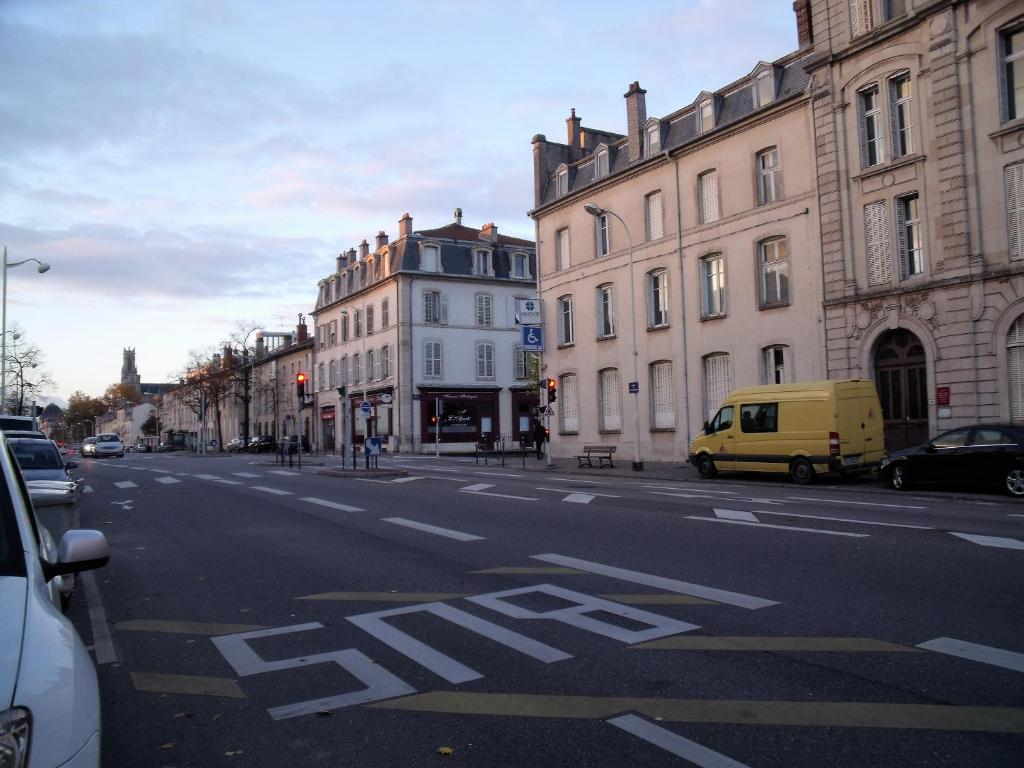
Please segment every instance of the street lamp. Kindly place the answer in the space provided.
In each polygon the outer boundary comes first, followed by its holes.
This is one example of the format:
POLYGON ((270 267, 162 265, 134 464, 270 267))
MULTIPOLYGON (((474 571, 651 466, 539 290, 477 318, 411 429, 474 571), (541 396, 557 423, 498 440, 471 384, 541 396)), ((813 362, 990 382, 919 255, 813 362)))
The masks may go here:
POLYGON ((50 265, 33 258, 11 263, 8 262, 7 249, 5 245, 3 253, 2 271, 0 269, 0 278, 3 284, 2 291, 2 305, 0 325, 0 409, 6 401, 6 307, 7 285, 7 270, 29 262, 37 263, 37 271, 41 274, 46 272, 50 269, 50 265))
POLYGON ((627 224, 619 215, 612 211, 601 207, 593 202, 589 202, 584 205, 584 210, 592 216, 597 217, 609 215, 618 220, 622 225, 626 233, 628 245, 630 297, 630 322, 632 333, 633 376, 633 389, 635 443, 634 448, 633 471, 641 471, 644 467, 640 457, 639 388, 638 357, 636 326, 637 321, 635 301, 634 261, 632 238, 627 224))

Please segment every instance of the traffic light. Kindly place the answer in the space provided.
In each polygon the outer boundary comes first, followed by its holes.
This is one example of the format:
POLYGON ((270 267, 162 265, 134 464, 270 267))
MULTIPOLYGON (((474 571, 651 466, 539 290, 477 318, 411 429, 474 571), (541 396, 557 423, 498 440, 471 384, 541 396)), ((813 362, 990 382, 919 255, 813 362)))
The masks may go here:
POLYGON ((300 400, 304 397, 305 391, 305 384, 307 379, 307 375, 301 372, 296 374, 297 395, 300 400))
POLYGON ((547 378, 546 382, 547 396, 547 401, 549 404, 554 402, 557 398, 557 380, 554 378, 547 378))

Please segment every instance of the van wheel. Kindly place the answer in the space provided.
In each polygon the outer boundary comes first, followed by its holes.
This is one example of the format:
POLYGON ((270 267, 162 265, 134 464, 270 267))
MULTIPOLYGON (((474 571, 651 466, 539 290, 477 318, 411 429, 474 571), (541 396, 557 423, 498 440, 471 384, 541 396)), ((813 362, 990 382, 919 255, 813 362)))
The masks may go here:
POLYGON ((1024 470, 1020 467, 1014 467, 1008 471, 1005 481, 1005 485, 1007 492, 1016 497, 1024 497, 1024 470))
POLYGON ((717 474, 717 469, 711 456, 707 454, 702 454, 697 460, 696 467, 700 475, 704 478, 714 478, 717 474))
POLYGON ((798 484, 803 485, 810 484, 813 480, 815 474, 813 466, 806 458, 799 457, 792 462, 790 468, 790 474, 793 481, 798 484))
POLYGON ((899 491, 905 490, 910 487, 910 475, 906 468, 900 463, 895 463, 892 468, 889 475, 889 481, 892 488, 899 491))

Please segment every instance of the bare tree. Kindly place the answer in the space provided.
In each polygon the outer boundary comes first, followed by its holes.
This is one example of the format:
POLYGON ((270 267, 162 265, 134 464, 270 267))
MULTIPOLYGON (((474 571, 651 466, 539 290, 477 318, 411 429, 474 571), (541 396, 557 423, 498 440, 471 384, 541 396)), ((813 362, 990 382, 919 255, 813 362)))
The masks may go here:
POLYGON ((189 354, 189 362, 182 377, 188 388, 184 398, 185 403, 200 419, 201 423, 205 424, 204 404, 206 409, 213 408, 217 431, 218 450, 223 450, 223 439, 221 419, 223 403, 234 394, 233 382, 229 368, 219 353, 215 353, 208 350, 191 350, 189 354))
POLYGON ((24 414, 26 406, 26 401, 30 402, 43 396, 47 390, 52 390, 55 384, 49 372, 44 369, 45 355, 37 345, 24 342, 24 333, 16 327, 10 331, 12 342, 6 346, 6 366, 8 373, 6 397, 5 402, 0 403, 0 410, 15 414, 24 414))
POLYGON ((251 406, 254 393, 255 337, 261 326, 249 321, 241 321, 237 325, 228 345, 232 351, 233 363, 230 372, 235 398, 241 401, 243 407, 242 436, 247 446, 250 438, 251 406))

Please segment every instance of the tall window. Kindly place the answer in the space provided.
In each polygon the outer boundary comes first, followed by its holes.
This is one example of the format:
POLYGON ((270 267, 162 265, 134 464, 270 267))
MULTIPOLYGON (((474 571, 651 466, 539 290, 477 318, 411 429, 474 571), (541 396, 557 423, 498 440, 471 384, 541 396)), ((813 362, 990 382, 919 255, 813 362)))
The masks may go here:
POLYGON ((705 419, 711 419, 732 389, 731 372, 731 365, 729 355, 725 353, 714 353, 704 357, 703 361, 704 377, 704 391, 705 419))
POLYGON ((442 378, 442 351, 441 342, 432 340, 424 342, 424 378, 442 378))
POLYGON ((669 322, 668 307, 668 271, 663 269, 650 272, 647 277, 648 328, 657 328, 667 326, 669 322))
POLYGON ((777 384, 790 383, 791 379, 788 373, 787 359, 788 355, 788 348, 783 345, 767 346, 763 351, 763 371, 762 384, 777 384))
POLYGON ((343 355, 340 360, 340 368, 339 372, 340 380, 340 385, 347 385, 349 382, 349 360, 347 355, 343 355))
POLYGON ((712 170, 701 174, 699 178, 699 194, 701 210, 701 223, 707 224, 718 220, 720 216, 719 203, 718 171, 712 170))
POLYGON ((784 238, 776 238, 769 240, 761 241, 758 245, 758 255, 760 286, 760 296, 761 306, 768 306, 789 302, 788 273, 788 241, 784 238))
POLYGON ((868 284, 872 286, 888 282, 891 278, 890 241, 890 234, 885 201, 878 201, 867 205, 864 209, 865 221, 865 239, 866 247, 868 284))
POLYGON ((1024 161, 1005 167, 1005 176, 1006 198, 1008 229, 1008 250, 1010 260, 1016 260, 1024 258, 1024 161))
POLYGON ((390 345, 386 345, 382 347, 381 346, 379 356, 380 356, 381 374, 380 378, 387 378, 391 376, 391 360, 390 345))
POLYGON ((522 380, 527 378, 527 369, 525 351, 523 345, 514 345, 513 364, 514 378, 518 380, 522 380))
POLYGON ((596 294, 597 316, 597 338, 604 338, 614 336, 615 332, 614 303, 614 285, 606 284, 597 288, 596 294))
POLYGON ((884 159, 883 154, 884 134, 878 84, 858 92, 860 126, 859 131, 861 145, 862 167, 868 167, 881 163, 884 159))
POLYGON ((1004 32, 1000 36, 1002 63, 1000 74, 1003 118, 1008 121, 1024 117, 1024 26, 1004 32))
POLYGON ((362 362, 360 354, 357 353, 352 356, 353 364, 353 384, 359 384, 362 380, 362 362))
POLYGON ((561 378, 558 401, 560 410, 560 418, 559 425, 562 433, 579 433, 579 404, 577 378, 576 374, 565 374, 561 378))
POLYGON ((653 429, 671 429, 675 427, 675 397, 672 366, 671 361, 658 361, 650 365, 651 415, 651 423, 653 429))
POLYGON ((914 193, 896 199, 897 231, 898 237, 900 272, 902 280, 923 273, 923 252, 919 213, 919 201, 918 194, 914 193))
POLYGON ((557 302, 558 322, 558 341, 559 345, 568 345, 574 343, 574 301, 572 296, 567 295, 558 298, 557 302))
POLYGON ((375 313, 373 305, 368 305, 365 310, 366 316, 366 333, 369 335, 374 333, 374 315, 375 313))
POLYGON ((1009 378, 1009 391, 1011 418, 1016 423, 1024 422, 1024 315, 1016 319, 1007 336, 1007 358, 1009 378))
POLYGON ((714 113, 713 102, 709 99, 700 104, 698 111, 698 132, 702 134, 712 130, 714 126, 714 113))
POLYGON ((423 245, 421 251, 421 271, 430 272, 439 272, 440 255, 438 246, 432 245, 423 245))
POLYGON ((316 391, 325 391, 327 384, 325 368, 325 363, 319 363, 317 369, 317 380, 315 388, 316 391))
POLYGON ((443 294, 437 291, 426 291, 424 294, 424 322, 427 324, 447 324, 447 303, 443 294))
POLYGON ((700 260, 701 306, 703 317, 711 317, 725 314, 725 290, 724 257, 719 253, 706 256, 700 260))
POLYGON ((476 379, 495 379, 494 354, 494 344, 489 342, 478 342, 476 345, 476 379))
POLYGON ((349 331, 349 318, 348 313, 341 315, 341 338, 342 342, 347 342, 350 336, 349 331))
POLYGON ((893 158, 900 157, 913 153, 914 149, 912 132, 913 128, 912 101, 912 86, 910 73, 903 73, 889 79, 890 99, 890 114, 892 125, 892 140, 893 158))
POLYGON ((758 200, 758 205, 765 205, 775 202, 781 198, 780 183, 780 174, 777 148, 773 147, 760 152, 756 155, 758 200))
POLYGON ((354 312, 354 329, 355 337, 359 338, 363 336, 363 309, 356 309, 354 312))
POLYGON ((337 361, 332 359, 329 363, 329 387, 333 389, 339 386, 337 371, 337 361))
POLYGON ((484 276, 489 276, 492 274, 491 265, 491 252, 483 250, 474 251, 474 274, 484 276))
POLYGON ((366 378, 367 382, 374 381, 379 371, 377 368, 377 363, 375 350, 369 348, 366 352, 366 359, 365 363, 366 367, 366 378))
POLYGON ((601 179, 609 174, 609 154, 607 150, 602 150, 597 153, 596 160, 596 178, 601 179))
POLYGON ((389 299, 383 298, 381 304, 381 328, 387 328, 390 322, 389 311, 389 299))
POLYGON ((663 236, 663 216, 662 193, 659 191, 648 194, 645 198, 645 217, 647 238, 649 241, 659 239, 663 236))
POLYGON ((851 36, 855 37, 867 33, 871 28, 871 0, 850 0, 851 36))
POLYGON ((660 124, 655 124, 648 127, 646 131, 646 135, 647 155, 650 156, 660 151, 660 137, 661 129, 660 124))
POLYGON ((558 171, 556 178, 556 195, 560 197, 566 195, 568 190, 568 172, 565 168, 558 171))
POLYGON ((568 228, 564 228, 557 231, 555 245, 555 257, 556 261, 555 268, 560 271, 566 269, 570 263, 569 236, 569 232, 568 228))
POLYGON ((599 398, 600 432, 613 432, 621 430, 621 407, 620 378, 618 369, 604 369, 599 372, 599 398))
POLYGON ((907 0, 883 0, 883 20, 887 22, 905 14, 906 12, 906 4, 907 0))
POLYGON ((476 294, 475 301, 476 311, 475 313, 477 326, 493 327, 493 297, 488 294, 476 294))
POLYGON ((337 320, 332 320, 329 324, 329 343, 333 348, 337 343, 337 320))
POLYGON ((770 71, 765 71, 757 76, 753 90, 755 106, 760 107, 765 106, 773 101, 775 96, 775 82, 774 73, 770 71))
POLYGON ((610 223, 607 215, 595 216, 596 255, 599 257, 607 255, 610 251, 610 223))
POLYGON ((512 274, 514 278, 525 279, 530 278, 529 259, 527 255, 522 253, 516 253, 512 255, 512 274))

